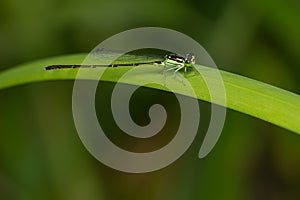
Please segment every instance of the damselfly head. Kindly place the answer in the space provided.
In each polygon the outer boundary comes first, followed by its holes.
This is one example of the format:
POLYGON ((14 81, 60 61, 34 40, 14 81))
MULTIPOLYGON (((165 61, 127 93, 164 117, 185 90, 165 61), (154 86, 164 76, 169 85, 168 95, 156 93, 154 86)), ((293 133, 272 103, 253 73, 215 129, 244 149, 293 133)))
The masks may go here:
POLYGON ((185 58, 185 63, 188 64, 195 64, 195 55, 192 53, 188 53, 185 58))

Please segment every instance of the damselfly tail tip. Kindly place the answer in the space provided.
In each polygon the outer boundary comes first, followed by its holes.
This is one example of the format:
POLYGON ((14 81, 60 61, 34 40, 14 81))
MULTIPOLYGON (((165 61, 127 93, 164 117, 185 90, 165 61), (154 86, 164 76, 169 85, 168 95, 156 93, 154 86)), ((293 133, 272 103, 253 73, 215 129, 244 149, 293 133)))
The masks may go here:
POLYGON ((45 70, 47 70, 57 69, 57 67, 52 65, 51 66, 47 66, 46 65, 45 70))
MULTIPOLYGON (((45 66, 45 70, 61 69, 68 68, 77 68, 81 67, 81 66, 82 65, 51 65, 46 67, 45 66)), ((86 66, 82 66, 83 67, 84 67, 86 66)))

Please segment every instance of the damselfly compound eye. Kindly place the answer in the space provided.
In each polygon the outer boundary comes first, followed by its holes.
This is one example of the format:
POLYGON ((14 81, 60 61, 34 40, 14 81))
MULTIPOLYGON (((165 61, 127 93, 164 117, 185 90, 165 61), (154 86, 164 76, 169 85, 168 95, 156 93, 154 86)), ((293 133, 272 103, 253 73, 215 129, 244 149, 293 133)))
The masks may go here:
POLYGON ((185 58, 185 63, 188 64, 195 64, 195 55, 192 53, 188 53, 185 58))

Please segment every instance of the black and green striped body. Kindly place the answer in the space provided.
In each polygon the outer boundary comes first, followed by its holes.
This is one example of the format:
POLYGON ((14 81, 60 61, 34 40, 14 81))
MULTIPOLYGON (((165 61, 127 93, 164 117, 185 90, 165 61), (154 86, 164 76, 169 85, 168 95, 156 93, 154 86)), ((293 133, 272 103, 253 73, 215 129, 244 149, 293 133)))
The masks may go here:
POLYGON ((132 66, 149 65, 164 65, 164 71, 174 70, 174 73, 176 73, 183 68, 186 74, 186 69, 192 67, 195 62, 195 58, 194 54, 190 53, 185 56, 175 55, 177 54, 172 54, 166 55, 164 58, 152 56, 144 56, 138 55, 138 56, 130 54, 118 54, 112 51, 111 52, 101 51, 101 53, 97 52, 97 56, 100 56, 102 60, 106 61, 107 59, 109 62, 111 55, 119 58, 108 65, 101 64, 91 65, 76 65, 72 64, 68 65, 63 65, 57 64, 45 67, 46 70, 62 69, 73 68, 87 68, 110 67, 132 66))

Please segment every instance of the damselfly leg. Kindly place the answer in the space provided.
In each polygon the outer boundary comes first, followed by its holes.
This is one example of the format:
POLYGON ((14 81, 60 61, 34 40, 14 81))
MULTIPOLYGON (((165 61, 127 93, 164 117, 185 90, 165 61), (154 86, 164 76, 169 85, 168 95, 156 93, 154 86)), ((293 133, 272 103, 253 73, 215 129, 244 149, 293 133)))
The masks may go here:
POLYGON ((164 72, 163 70, 164 76, 164 83, 166 86, 166 72, 169 71, 174 70, 174 78, 179 77, 182 83, 184 84, 183 79, 183 78, 176 73, 182 69, 184 69, 184 76, 186 76, 187 72, 187 68, 193 68, 193 64, 195 63, 195 57, 193 53, 190 53, 185 56, 185 57, 177 55, 173 55, 173 54, 165 56, 165 60, 161 63, 164 65, 164 72))

